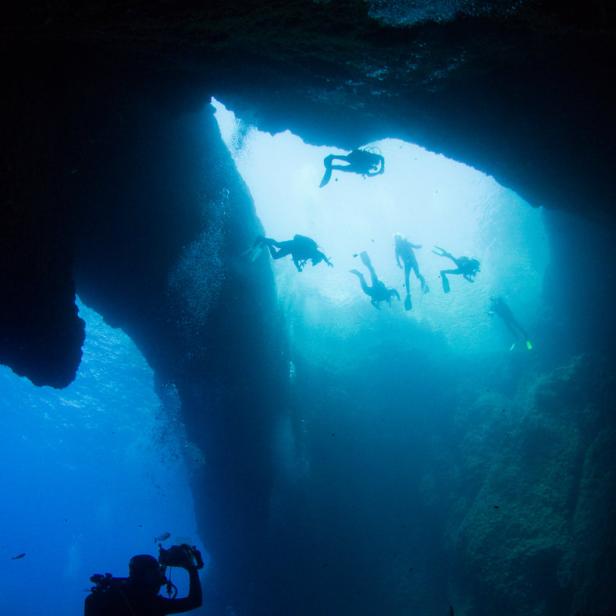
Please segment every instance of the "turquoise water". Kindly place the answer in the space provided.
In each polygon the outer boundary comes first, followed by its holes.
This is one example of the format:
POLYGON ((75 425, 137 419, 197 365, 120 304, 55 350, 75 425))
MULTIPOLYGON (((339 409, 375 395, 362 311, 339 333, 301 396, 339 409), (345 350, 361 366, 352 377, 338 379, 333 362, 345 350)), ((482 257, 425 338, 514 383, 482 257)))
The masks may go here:
POLYGON ((390 139, 368 144, 386 158, 386 173, 369 179, 355 174, 335 172, 329 184, 319 189, 324 155, 345 153, 339 149, 310 146, 289 132, 272 135, 244 126, 221 103, 214 103, 221 134, 251 192, 266 234, 278 240, 290 239, 297 233, 313 237, 334 263, 334 268, 307 266, 299 276, 289 258, 273 263, 280 300, 288 320, 297 328, 305 331, 308 339, 321 330, 334 330, 344 337, 361 328, 393 319, 412 333, 417 328, 445 337, 453 353, 473 354, 508 349, 512 340, 498 321, 488 315, 489 298, 494 295, 503 295, 518 317, 531 331, 541 309, 544 274, 551 255, 542 210, 532 206, 491 178, 470 167, 400 140, 390 139), (415 252, 420 267, 432 291, 422 294, 417 280, 411 276, 413 310, 406 313, 400 303, 375 311, 348 270, 363 266, 353 255, 366 249, 380 278, 403 296, 403 273, 395 264, 393 236, 397 231, 423 247, 415 252), (472 256, 481 260, 481 271, 473 285, 459 277, 451 277, 452 293, 443 294, 438 271, 451 268, 451 262, 431 253, 436 244, 459 256, 472 256))
MULTIPOLYGON (((0 380, 3 445, 0 451, 3 496, 0 511, 0 603, 2 613, 29 616, 44 614, 80 614, 91 574, 102 571, 125 577, 129 558, 136 553, 157 553, 154 537, 166 531, 173 533, 168 543, 183 540, 199 543, 189 484, 189 471, 181 456, 188 444, 172 403, 163 408, 154 390, 153 373, 131 341, 120 331, 107 326, 99 315, 80 304, 80 314, 86 322, 87 338, 77 379, 64 391, 34 387, 29 381, 15 376, 7 367, 0 367, 0 380), (17 560, 11 559, 24 552, 27 556, 17 560)), ((176 581, 183 592, 184 580, 178 572, 176 581)), ((172 391, 165 398, 173 399, 172 391)))

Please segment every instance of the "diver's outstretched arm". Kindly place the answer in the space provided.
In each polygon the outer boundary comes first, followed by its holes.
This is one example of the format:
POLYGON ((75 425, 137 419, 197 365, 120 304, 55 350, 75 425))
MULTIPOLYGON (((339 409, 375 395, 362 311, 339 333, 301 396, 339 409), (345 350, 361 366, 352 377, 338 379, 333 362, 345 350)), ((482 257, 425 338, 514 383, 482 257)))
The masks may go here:
POLYGON ((202 605, 202 590, 198 572, 196 567, 187 568, 189 576, 189 592, 186 597, 179 599, 162 599, 161 603, 164 608, 164 614, 175 614, 190 611, 196 609, 202 605))
POLYGON ((317 251, 317 253, 321 258, 329 267, 333 267, 333 264, 327 256, 323 253, 319 251, 317 251))

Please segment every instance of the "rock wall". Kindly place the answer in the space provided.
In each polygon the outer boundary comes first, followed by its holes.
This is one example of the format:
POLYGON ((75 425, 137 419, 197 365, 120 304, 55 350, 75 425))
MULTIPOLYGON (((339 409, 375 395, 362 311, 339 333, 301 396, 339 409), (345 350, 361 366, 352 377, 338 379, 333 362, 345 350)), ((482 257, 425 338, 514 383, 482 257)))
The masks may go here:
POLYGON ((232 600, 238 608, 257 603, 253 595, 265 587, 259 565, 268 534, 269 504, 275 476, 272 443, 286 383, 285 345, 279 321, 271 271, 265 263, 250 265, 241 255, 260 230, 250 197, 220 137, 206 94, 200 87, 184 89, 173 79, 152 81, 133 65, 115 69, 110 58, 74 57, 73 50, 59 49, 44 59, 33 52, 29 72, 13 71, 11 113, 3 117, 8 175, 6 203, 11 207, 3 210, 2 283, 7 298, 0 309, 1 359, 39 384, 62 386, 71 381, 77 368, 84 332, 74 304, 75 290, 112 325, 123 329, 133 338, 156 373, 161 392, 169 388, 177 390, 188 437, 202 458, 193 478, 201 530, 212 559, 207 596, 211 613, 223 613, 232 600))
POLYGON ((460 613, 478 615, 499 613, 549 615, 581 613, 610 614, 616 605, 616 595, 609 579, 613 578, 615 548, 613 530, 613 516, 616 509, 616 480, 615 471, 616 432, 611 414, 616 393, 611 367, 587 356, 578 356, 569 363, 539 376, 527 378, 513 398, 493 393, 483 395, 467 408, 460 408, 457 414, 461 434, 465 434, 453 463, 458 479, 449 520, 452 555, 455 559, 452 594, 459 600, 460 613))

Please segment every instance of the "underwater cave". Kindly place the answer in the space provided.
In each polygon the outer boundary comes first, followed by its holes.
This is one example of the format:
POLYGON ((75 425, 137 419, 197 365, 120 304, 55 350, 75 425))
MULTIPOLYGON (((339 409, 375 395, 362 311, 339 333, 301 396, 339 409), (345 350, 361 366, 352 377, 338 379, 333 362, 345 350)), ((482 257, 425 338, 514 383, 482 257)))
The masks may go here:
MULTIPOLYGON (((157 544, 194 544, 204 553, 203 607, 190 613, 229 616, 265 616, 317 614, 609 616, 616 613, 616 444, 613 299, 615 182, 614 9, 604 1, 571 7, 544 0, 410 1, 351 0, 262 3, 240 0, 226 3, 38 2, 8 8, 3 33, 4 96, 0 246, 0 377, 4 426, 0 612, 19 614, 80 614, 95 572, 124 576, 133 553, 157 554, 157 544), (325 159, 360 147, 385 161, 374 178, 336 170, 321 188, 325 159), (264 237, 285 242, 297 234, 313 238, 330 263, 306 264, 301 272, 264 237), (420 276, 411 273, 409 290, 395 252, 397 233, 412 242, 420 276), (448 254, 477 258, 481 268, 468 278, 439 273, 454 266, 448 254), (362 285, 376 276, 394 293, 375 307, 362 285)), ((181 595, 187 590, 185 577, 171 569, 181 595)))

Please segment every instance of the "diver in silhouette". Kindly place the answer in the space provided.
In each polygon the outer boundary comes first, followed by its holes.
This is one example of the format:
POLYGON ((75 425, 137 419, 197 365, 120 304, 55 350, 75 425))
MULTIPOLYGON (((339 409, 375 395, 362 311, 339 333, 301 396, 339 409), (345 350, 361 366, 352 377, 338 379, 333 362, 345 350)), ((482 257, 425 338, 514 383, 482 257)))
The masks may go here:
POLYGON ((518 342, 522 341, 527 350, 532 350, 533 346, 526 331, 517 320, 514 316, 510 308, 502 298, 498 296, 494 296, 490 298, 490 308, 488 314, 499 316, 514 337, 514 341, 509 350, 512 351, 516 348, 518 342))
POLYGON ((375 308, 380 309, 380 302, 385 301, 390 305, 392 297, 396 297, 400 301, 399 293, 394 289, 387 288, 384 283, 380 281, 372 265, 370 258, 366 251, 362 251, 359 256, 370 273, 371 279, 371 287, 367 284, 363 274, 359 271, 355 269, 350 270, 351 273, 358 277, 363 292, 371 298, 371 303, 375 308))
POLYGON ((412 244, 409 240, 397 232, 394 237, 396 262, 399 268, 404 268, 406 295, 404 304, 405 310, 412 310, 412 305, 410 291, 410 274, 412 270, 420 282, 422 291, 424 294, 429 292, 429 288, 423 276, 420 272, 414 250, 421 248, 421 245, 412 244))
POLYGON ((324 160, 325 172, 319 187, 323 187, 328 184, 331 178, 333 170, 356 173, 365 176, 373 176, 383 174, 385 169, 385 165, 383 156, 365 149, 358 148, 345 155, 327 155, 324 160), (347 164, 334 164, 334 161, 340 161, 347 164))
POLYGON ((439 247, 435 246, 433 253, 439 256, 448 258, 454 262, 457 269, 441 270, 440 274, 442 282, 443 292, 450 293, 450 285, 446 275, 462 275, 468 282, 474 282, 474 278, 480 270, 480 262, 476 259, 463 256, 461 257, 455 257, 450 253, 439 247))
POLYGON ((297 270, 300 273, 310 259, 313 267, 324 261, 329 267, 333 267, 333 265, 326 255, 319 251, 317 243, 311 238, 301 235, 296 234, 293 239, 280 242, 270 238, 262 237, 258 237, 250 251, 253 261, 260 253, 260 251, 263 246, 267 247, 273 259, 277 260, 290 255, 297 270))
POLYGON ((96 585, 85 601, 84 616, 162 616, 190 611, 202 606, 202 591, 198 571, 203 565, 200 553, 196 548, 186 545, 181 545, 165 550, 161 549, 159 560, 150 555, 135 555, 129 562, 129 578, 114 578, 109 574, 91 576, 96 585), (159 593, 162 586, 167 585, 168 590, 177 589, 165 577, 165 566, 181 567, 188 571, 189 579, 189 592, 186 598, 163 598, 159 593))

